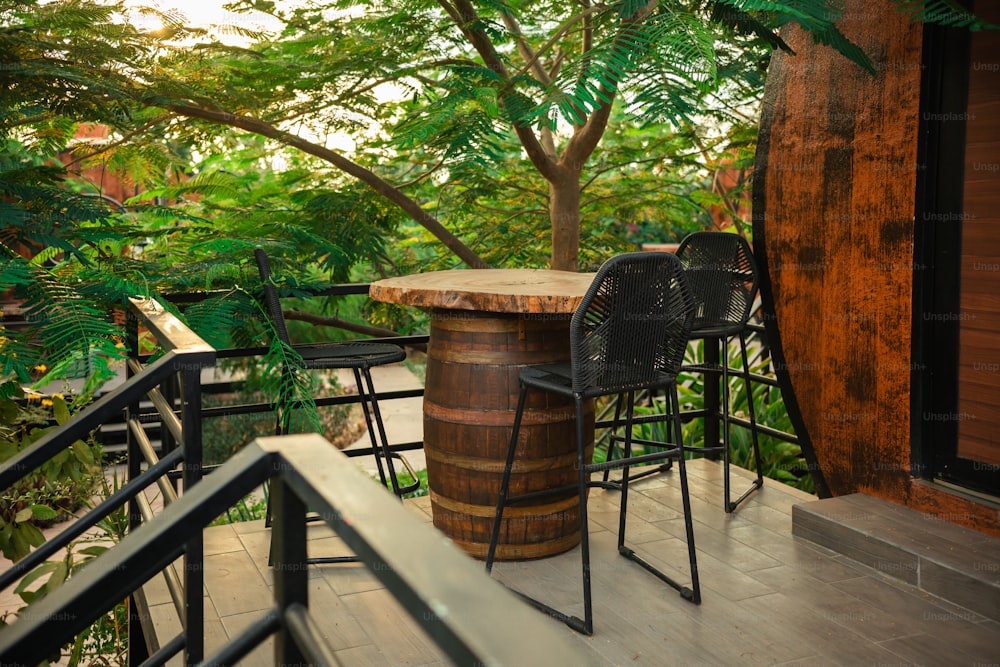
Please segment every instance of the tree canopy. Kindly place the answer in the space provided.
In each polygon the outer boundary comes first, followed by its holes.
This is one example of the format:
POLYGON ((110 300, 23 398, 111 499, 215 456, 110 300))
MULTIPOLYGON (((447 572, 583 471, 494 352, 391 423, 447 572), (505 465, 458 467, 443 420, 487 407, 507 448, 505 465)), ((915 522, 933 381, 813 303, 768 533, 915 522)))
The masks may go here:
MULTIPOLYGON (((121 300, 167 281, 190 286, 244 279, 219 257, 249 257, 251 248, 262 243, 319 266, 331 280, 346 280, 360 264, 389 273, 456 265, 594 267, 631 237, 649 232, 676 236, 711 223, 710 210, 729 212, 740 226, 739 203, 712 176, 732 169, 744 183, 753 152, 756 107, 771 50, 788 48, 781 36, 784 26, 798 26, 863 68, 872 69, 866 55, 836 28, 840 5, 834 1, 656 0, 595 3, 588 0, 388 0, 376 2, 238 0, 220 26, 191 25, 183 14, 119 1, 67 0, 0 0, 0 206, 3 216, 1 287, 24 293, 30 284, 52 286, 36 302, 79 304, 78 335, 52 330, 81 355, 113 352, 87 318, 100 312, 96 299, 121 300), (92 164, 125 175, 140 195, 126 207, 109 206, 100 188, 67 177, 92 164), (106 139, 79 139, 81 123, 95 123, 110 129, 106 139), (145 260, 126 250, 150 241, 145 260)), ((977 29, 979 21, 949 0, 896 0, 898 8, 916 18, 977 29)), ((28 355, 14 365, 24 374, 28 355)))
MULTIPOLYGON (((133 178, 165 186, 171 168, 188 169, 184 146, 205 155, 233 150, 233 127, 318 159, 306 165, 315 195, 302 209, 329 221, 334 237, 338 226, 413 220, 449 255, 470 266, 491 265, 497 230, 526 234, 522 243, 548 248, 552 268, 577 269, 581 253, 580 238, 597 238, 608 217, 589 214, 604 184, 635 178, 640 193, 652 190, 657 177, 670 178, 663 163, 689 152, 704 163, 738 156, 741 146, 726 145, 728 127, 754 124, 753 111, 740 107, 759 91, 770 48, 787 48, 777 32, 782 25, 795 23, 865 67, 868 59, 835 28, 836 7, 826 2, 767 3, 750 0, 612 2, 471 2, 467 0, 399 0, 375 3, 331 2, 278 3, 248 0, 231 4, 232 20, 221 26, 191 26, 179 12, 83 1, 39 3, 7 0, 2 43, 4 94, 0 127, 41 148, 66 143, 74 121, 102 122, 116 129, 114 142, 94 148, 94 155, 132 169, 133 178), (266 14, 275 30, 265 33, 240 17, 266 14), (332 193, 349 193, 361 203, 356 212, 332 193), (599 150, 611 123, 615 137, 607 156, 599 150)), ((208 192, 221 184, 208 175, 185 186, 208 192)), ((642 207, 632 199, 621 210, 625 214, 642 207)))

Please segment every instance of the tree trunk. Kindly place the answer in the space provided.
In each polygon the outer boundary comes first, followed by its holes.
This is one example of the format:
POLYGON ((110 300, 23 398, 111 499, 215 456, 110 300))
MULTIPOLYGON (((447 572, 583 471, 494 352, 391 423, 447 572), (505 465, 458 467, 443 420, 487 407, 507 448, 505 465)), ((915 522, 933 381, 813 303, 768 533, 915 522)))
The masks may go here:
POLYGON ((558 178, 550 180, 550 219, 552 231, 552 244, 551 269, 578 272, 579 261, 580 229, 581 225, 579 172, 562 167, 559 171, 558 178))

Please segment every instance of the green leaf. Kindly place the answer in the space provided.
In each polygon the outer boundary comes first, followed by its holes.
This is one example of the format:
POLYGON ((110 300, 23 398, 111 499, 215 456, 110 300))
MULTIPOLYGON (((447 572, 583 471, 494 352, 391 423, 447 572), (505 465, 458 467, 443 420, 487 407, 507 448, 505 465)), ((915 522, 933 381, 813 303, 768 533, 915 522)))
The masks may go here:
POLYGON ((57 564, 48 580, 43 588, 45 594, 48 594, 57 588, 65 582, 68 576, 68 569, 65 561, 58 561, 57 564))
POLYGON ((30 585, 43 576, 52 573, 57 569, 58 565, 57 561, 46 561, 25 575, 14 590, 16 594, 20 595, 26 591, 30 585))
POLYGON ((33 515, 32 509, 28 507, 17 512, 14 517, 14 522, 18 524, 29 521, 33 515))
POLYGON ((24 533, 20 530, 21 526, 26 526, 31 524, 21 524, 14 527, 10 540, 11 548, 11 555, 9 557, 13 562, 17 562, 27 555, 30 551, 30 545, 24 533))
POLYGON ((485 87, 483 88, 476 88, 474 92, 476 99, 492 120, 499 118, 499 105, 497 91, 493 88, 485 87))
POLYGON ((91 449, 87 444, 80 440, 76 440, 72 445, 72 449, 79 459, 89 464, 94 464, 95 460, 91 449))
POLYGON ((70 418, 70 412, 68 407, 64 398, 60 396, 52 396, 54 417, 58 425, 64 425, 70 418))
POLYGON ((34 518, 40 520, 50 520, 55 519, 59 516, 57 512, 49 507, 44 505, 35 504, 35 505, 30 506, 31 513, 34 518))
POLYGON ((86 547, 77 550, 77 553, 93 557, 97 557, 101 555, 107 551, 110 547, 99 545, 94 545, 86 547))
POLYGON ((34 547, 38 547, 45 543, 46 540, 43 533, 34 525, 30 523, 23 523, 18 526, 17 530, 23 533, 28 543, 34 547))
POLYGON ((41 592, 33 591, 25 591, 19 594, 22 599, 26 604, 30 605, 43 597, 43 595, 41 592))

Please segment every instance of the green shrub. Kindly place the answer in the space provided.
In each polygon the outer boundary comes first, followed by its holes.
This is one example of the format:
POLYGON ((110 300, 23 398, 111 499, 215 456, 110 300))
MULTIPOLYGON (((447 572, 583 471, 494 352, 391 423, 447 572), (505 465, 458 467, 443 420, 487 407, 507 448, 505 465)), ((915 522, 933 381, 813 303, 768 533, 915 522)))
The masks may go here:
MULTIPOLYGON (((126 508, 121 507, 99 522, 97 534, 69 544, 61 558, 47 561, 33 569, 20 580, 14 591, 26 604, 15 612, 7 611, 0 619, 0 626, 7 624, 9 616, 15 616, 53 591, 124 536, 128 522, 126 508)), ((123 601, 74 638, 69 645, 53 650, 53 660, 63 660, 71 667, 82 665, 127 665, 128 642, 126 605, 123 601)), ((120 480, 116 474, 111 481, 101 473, 101 498, 110 496, 120 488, 120 480)), ((82 504, 93 507, 96 499, 88 497, 82 504)))
MULTIPOLYGON (((14 563, 26 556, 32 548, 40 546, 45 540, 40 530, 57 521, 67 519, 94 496, 103 477, 101 466, 101 448, 98 443, 79 440, 11 487, 0 491, 0 552, 14 563)), ((31 399, 23 405, 14 399, 24 395, 19 388, 10 390, 10 395, 0 400, 0 461, 8 460, 69 419, 69 408, 63 398, 58 395, 43 399, 31 399)), ((9 388, 12 380, 9 376, 3 386, 9 388)))
MULTIPOLYGON (((427 472, 425 468, 424 470, 415 471, 417 476, 421 483, 420 487, 416 490, 402 496, 405 499, 425 496, 429 494, 429 489, 427 479, 427 472)), ((400 487, 404 487, 414 482, 414 477, 404 470, 397 470, 396 473, 398 483, 400 487)), ((386 486, 391 489, 391 484, 387 479, 386 486)), ((375 475, 375 480, 379 479, 375 475)))
POLYGON ((254 493, 247 495, 212 522, 209 526, 217 526, 257 520, 262 520, 266 517, 268 498, 268 487, 266 483, 263 487, 263 496, 259 497, 254 493))

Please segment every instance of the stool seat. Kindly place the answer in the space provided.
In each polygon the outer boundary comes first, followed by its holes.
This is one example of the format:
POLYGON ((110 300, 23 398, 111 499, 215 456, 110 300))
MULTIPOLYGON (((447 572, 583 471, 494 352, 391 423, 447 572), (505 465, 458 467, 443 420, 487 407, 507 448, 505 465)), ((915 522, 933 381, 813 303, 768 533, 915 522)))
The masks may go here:
POLYGON ((293 348, 301 355, 307 367, 311 369, 340 369, 369 368, 404 361, 407 353, 398 346, 386 343, 374 343, 349 341, 330 344, 315 344, 297 345, 293 348))

